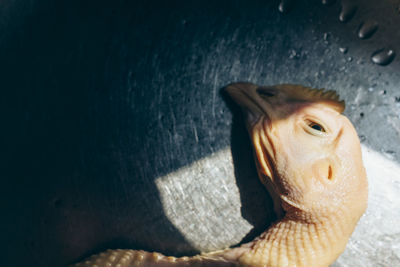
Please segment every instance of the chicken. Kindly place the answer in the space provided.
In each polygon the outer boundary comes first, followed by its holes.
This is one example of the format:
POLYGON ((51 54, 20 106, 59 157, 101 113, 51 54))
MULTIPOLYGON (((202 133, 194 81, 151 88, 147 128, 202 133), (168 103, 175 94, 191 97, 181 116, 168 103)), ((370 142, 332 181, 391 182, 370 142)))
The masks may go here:
POLYGON ((76 266, 240 266, 256 267, 311 266, 329 266, 344 250, 347 242, 366 207, 368 194, 366 173, 362 162, 360 143, 356 132, 350 121, 341 114, 344 110, 345 106, 334 91, 317 90, 297 85, 260 86, 250 83, 234 83, 226 87, 227 92, 238 105, 242 107, 245 116, 247 128, 252 142, 259 177, 273 198, 275 210, 279 220, 253 241, 236 248, 232 248, 191 257, 173 258, 158 253, 130 250, 111 250, 92 257, 76 266))

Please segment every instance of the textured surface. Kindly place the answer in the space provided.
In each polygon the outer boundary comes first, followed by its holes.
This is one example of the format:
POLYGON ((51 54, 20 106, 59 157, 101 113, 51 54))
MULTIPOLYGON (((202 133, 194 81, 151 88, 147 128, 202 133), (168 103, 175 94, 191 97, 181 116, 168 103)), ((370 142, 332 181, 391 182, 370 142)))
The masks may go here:
POLYGON ((177 258, 169 256, 165 256, 159 253, 152 252, 154 253, 136 250, 108 250, 97 255, 94 255, 75 265, 75 267, 148 267, 219 267, 237 267, 237 264, 223 259, 216 259, 208 258, 204 256, 184 257, 177 258))
MULTIPOLYGON (((399 53, 400 47, 398 1, 360 1, 353 17, 346 23, 339 22, 340 0, 328 7, 318 1, 297 1, 287 13, 279 13, 279 1, 175 1, 163 2, 81 1, 1 1, 0 72, 2 131, 2 150, 7 158, 1 164, 3 225, 6 265, 60 266, 108 248, 131 248, 155 250, 167 253, 182 254, 236 244, 261 232, 272 220, 272 204, 256 180, 249 142, 235 110, 233 118, 218 90, 232 81, 245 80, 261 84, 294 83, 337 89, 347 104, 346 113, 354 123, 363 143, 383 161, 398 167, 400 160, 400 95, 399 56, 388 66, 379 66, 370 61, 371 54, 378 49, 388 47, 399 53), (232 159, 234 168, 220 173, 218 177, 208 175, 210 166, 195 183, 187 176, 183 184, 192 186, 190 194, 180 193, 178 178, 160 193, 157 180, 207 157, 213 153, 223 153, 232 159), (379 22, 378 30, 369 38, 361 40, 358 36, 358 27, 366 18, 379 22), (212 216, 215 223, 197 234, 190 230, 212 216), (228 223, 234 230, 236 237, 220 238, 213 233, 225 230, 228 223), (175 214, 178 208, 184 219, 169 220, 168 216, 175 214), (196 206, 180 205, 183 199, 194 201, 196 206), (235 187, 229 198, 219 193, 235 187), (251 234, 246 234, 249 224, 255 228, 251 234), (243 220, 236 227, 234 220, 241 216, 243 220)), ((370 206, 346 252, 335 266, 396 266, 400 263, 399 232, 394 222, 398 221, 399 177, 391 172, 381 178, 381 167, 372 160, 375 175, 370 177, 371 193, 370 206)), ((223 170, 224 166, 215 161, 215 166, 223 170)), ((197 167, 189 172, 199 173, 197 167)))

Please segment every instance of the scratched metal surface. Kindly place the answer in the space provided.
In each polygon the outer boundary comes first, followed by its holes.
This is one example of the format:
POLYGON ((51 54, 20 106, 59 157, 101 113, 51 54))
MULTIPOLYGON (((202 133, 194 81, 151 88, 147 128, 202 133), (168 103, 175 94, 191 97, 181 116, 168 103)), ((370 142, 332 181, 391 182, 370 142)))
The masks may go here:
MULTIPOLYGON (((131 248, 153 250, 175 255, 191 254, 231 246, 249 240, 266 228, 274 219, 270 199, 256 178, 250 146, 239 112, 220 90, 230 82, 246 80, 261 84, 294 83, 337 89, 347 103, 346 113, 354 123, 361 137, 369 175, 371 196, 369 206, 346 251, 333 266, 400 266, 399 194, 400 134, 400 61, 398 56, 385 67, 371 62, 371 55, 382 47, 400 53, 399 1, 355 1, 355 14, 346 14, 347 22, 340 22, 341 0, 325 6, 319 1, 286 1, 279 12, 279 1, 88 1, 6 0, 0 2, 0 73, 2 120, 2 150, 6 152, 2 170, 2 241, 4 266, 62 266, 108 248, 131 248), (377 30, 363 29, 365 40, 358 37, 359 24, 373 21, 379 25, 377 30)), ((377 61, 390 60, 378 56, 377 61)))

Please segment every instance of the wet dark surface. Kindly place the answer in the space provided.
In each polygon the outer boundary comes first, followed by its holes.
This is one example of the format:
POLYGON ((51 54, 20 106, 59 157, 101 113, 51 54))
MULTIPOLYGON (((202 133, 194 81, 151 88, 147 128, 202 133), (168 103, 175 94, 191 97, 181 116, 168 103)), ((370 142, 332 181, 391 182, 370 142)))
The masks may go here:
MULTIPOLYGON (((56 1, 32 1, 5 1, 1 2, 0 75, 2 122, 2 150, 5 156, 2 162, 3 243, 6 266, 62 266, 108 248, 131 248, 153 250, 175 255, 189 254, 210 249, 218 236, 200 236, 189 242, 167 216, 155 180, 227 148, 232 151, 235 173, 230 182, 236 183, 242 205, 241 216, 255 227, 250 234, 237 232, 237 240, 250 239, 263 230, 273 219, 270 200, 255 176, 253 181, 247 182, 247 177, 255 175, 250 144, 238 111, 221 93, 221 89, 231 82, 244 80, 261 84, 294 83, 337 89, 347 103, 346 113, 355 124, 364 143, 399 163, 400 122, 398 58, 394 56, 381 67, 370 59, 380 49, 399 51, 400 32, 397 28, 400 19, 397 1, 362 1, 344 24, 339 18, 341 9, 340 0, 325 6, 319 1, 286 1, 280 13, 280 1, 56 1), (377 21, 379 28, 365 40, 358 38, 359 25, 368 19, 377 21), (385 129, 384 139, 378 129, 385 129)), ((208 209, 218 210, 218 195, 214 206, 192 207, 200 214, 208 209)), ((230 216, 221 214, 214 229, 222 228, 230 216)), ((180 222, 179 230, 190 224, 203 224, 201 220, 180 222)), ((194 186, 214 178, 204 174, 204 180, 193 181, 194 186)), ((233 238, 219 247, 237 245, 233 238)))

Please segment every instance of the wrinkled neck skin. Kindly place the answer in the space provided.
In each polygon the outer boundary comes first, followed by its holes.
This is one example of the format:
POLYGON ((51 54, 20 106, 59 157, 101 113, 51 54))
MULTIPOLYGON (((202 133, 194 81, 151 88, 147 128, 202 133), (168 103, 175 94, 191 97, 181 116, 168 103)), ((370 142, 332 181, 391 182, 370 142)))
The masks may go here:
POLYGON ((352 218, 352 215, 342 210, 334 214, 330 217, 318 218, 309 214, 288 211, 283 219, 279 221, 262 234, 257 239, 246 245, 250 249, 243 253, 239 259, 240 266, 252 266, 256 267, 261 266, 275 267, 288 266, 313 266, 317 267, 329 266, 344 250, 347 242, 355 226, 358 219, 352 218))

